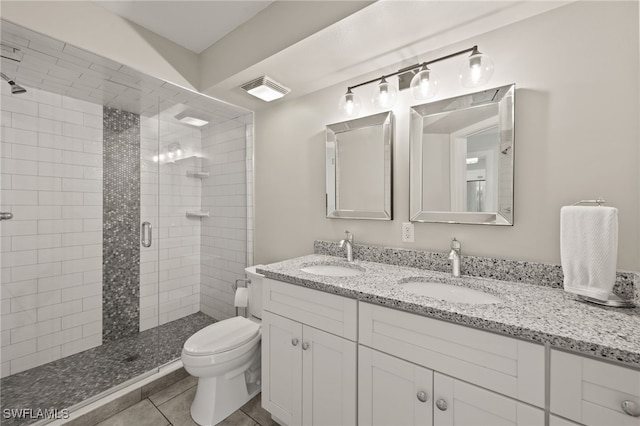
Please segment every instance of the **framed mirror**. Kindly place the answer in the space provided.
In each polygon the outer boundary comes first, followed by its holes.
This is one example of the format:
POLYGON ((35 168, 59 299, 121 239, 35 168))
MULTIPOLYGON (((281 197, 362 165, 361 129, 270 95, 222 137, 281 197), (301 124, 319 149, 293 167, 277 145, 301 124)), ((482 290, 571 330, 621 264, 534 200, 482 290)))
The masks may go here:
POLYGON ((392 164, 393 114, 389 111, 378 114, 326 126, 326 205, 328 218, 392 220, 392 164))
POLYGON ((515 84, 484 91, 411 107, 410 113, 410 220, 414 222, 430 222, 498 225, 513 225, 514 128, 515 84))

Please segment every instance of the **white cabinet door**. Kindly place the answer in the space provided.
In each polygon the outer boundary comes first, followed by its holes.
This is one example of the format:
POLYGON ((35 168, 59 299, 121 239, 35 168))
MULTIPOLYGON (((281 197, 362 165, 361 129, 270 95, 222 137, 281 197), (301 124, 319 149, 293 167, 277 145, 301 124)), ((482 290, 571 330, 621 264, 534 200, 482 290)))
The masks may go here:
POLYGON ((438 426, 536 426, 545 425, 544 411, 493 392, 452 378, 438 373, 434 373, 434 424, 438 426))
POLYGON ((623 408, 624 403, 640 406, 640 371, 557 350, 551 350, 550 412, 589 426, 613 425, 618 426, 640 426, 640 417, 635 417, 625 412, 623 408))
POLYGON ((262 322, 262 406, 280 422, 287 425, 323 426, 356 425, 356 343, 272 313, 264 310, 262 322))
POLYGON ((571 421, 551 414, 549 420, 549 426, 580 426, 580 424, 571 421))
POLYGON ((432 425, 433 395, 432 371, 408 362, 360 345, 358 357, 358 424, 362 426, 366 425, 389 426, 432 425))
POLYGON ((302 424, 306 426, 336 426, 340 425, 353 426, 356 422, 356 343, 322 331, 305 325, 303 331, 302 355, 303 359, 303 403, 302 408, 303 420, 302 424))
POLYGON ((288 425, 302 425, 302 362, 301 345, 303 340, 301 323, 264 311, 262 321, 262 403, 263 407, 279 420, 288 425))

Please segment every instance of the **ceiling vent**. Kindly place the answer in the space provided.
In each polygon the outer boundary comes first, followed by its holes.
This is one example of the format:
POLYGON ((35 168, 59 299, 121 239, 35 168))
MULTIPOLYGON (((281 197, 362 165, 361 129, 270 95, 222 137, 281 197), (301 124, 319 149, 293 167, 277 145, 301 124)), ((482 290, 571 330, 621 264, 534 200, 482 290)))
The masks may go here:
POLYGON ((282 97, 289 93, 291 90, 278 83, 272 79, 266 76, 263 76, 242 85, 240 88, 246 91, 250 94, 263 100, 269 102, 282 97))

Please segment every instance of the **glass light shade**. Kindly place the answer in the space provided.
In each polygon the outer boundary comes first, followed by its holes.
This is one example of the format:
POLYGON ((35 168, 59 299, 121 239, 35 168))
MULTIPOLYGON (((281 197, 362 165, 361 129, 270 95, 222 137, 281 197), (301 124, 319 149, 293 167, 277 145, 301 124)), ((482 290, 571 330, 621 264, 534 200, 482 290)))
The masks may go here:
POLYGON ((345 114, 349 116, 355 115, 359 112, 361 104, 358 97, 349 89, 340 99, 338 105, 339 109, 345 114))
POLYGON ((397 96, 397 90, 394 86, 390 84, 383 78, 376 88, 373 95, 372 102, 375 107, 385 109, 393 107, 395 103, 397 96))
POLYGON ((471 88, 481 86, 487 83, 490 79, 494 70, 494 65, 492 60, 486 55, 479 52, 475 51, 469 57, 460 68, 459 76, 460 82, 463 87, 471 88))
POLYGON ((439 82, 433 75, 430 69, 425 67, 412 78, 410 85, 413 97, 417 100, 425 100, 433 98, 437 94, 439 87, 439 82))

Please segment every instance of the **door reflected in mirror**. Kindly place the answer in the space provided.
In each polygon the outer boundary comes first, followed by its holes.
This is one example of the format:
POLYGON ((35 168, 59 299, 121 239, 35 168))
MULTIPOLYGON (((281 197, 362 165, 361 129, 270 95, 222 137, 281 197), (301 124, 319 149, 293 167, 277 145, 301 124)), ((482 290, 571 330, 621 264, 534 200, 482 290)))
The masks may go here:
POLYGON ((513 113, 515 86, 510 85, 481 92, 417 106, 411 108, 410 151, 410 196, 411 220, 419 222, 434 222, 513 225, 513 113))

